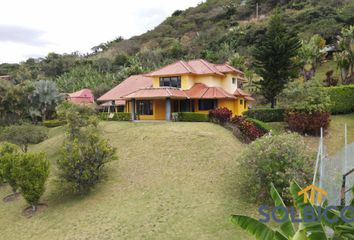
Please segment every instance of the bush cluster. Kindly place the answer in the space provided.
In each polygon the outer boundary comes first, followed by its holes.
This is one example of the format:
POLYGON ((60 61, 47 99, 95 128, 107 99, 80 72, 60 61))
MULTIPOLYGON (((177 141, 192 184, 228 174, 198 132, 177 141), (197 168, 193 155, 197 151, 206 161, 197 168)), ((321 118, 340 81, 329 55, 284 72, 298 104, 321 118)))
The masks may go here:
POLYGON ((264 202, 265 199, 270 200, 269 192, 268 190, 271 183, 273 183, 282 196, 286 203, 290 202, 291 198, 288 187, 291 180, 295 180, 304 187, 309 183, 313 169, 311 163, 313 163, 312 158, 301 136, 295 133, 285 133, 280 135, 266 136, 258 139, 251 143, 242 155, 240 160, 241 164, 238 174, 242 175, 240 185, 242 192, 246 198, 255 202, 260 201, 264 202))
POLYGON ((237 126, 243 135, 251 141, 253 141, 265 135, 268 131, 266 130, 262 127, 258 127, 254 122, 247 119, 241 116, 237 116, 233 118, 232 117, 231 123, 237 126))
POLYGON ((350 85, 345 85, 332 87, 328 87, 324 88, 324 91, 326 91, 330 97, 332 104, 331 109, 331 113, 334 114, 341 114, 354 112, 354 84, 350 85))
POLYGON ((303 111, 296 111, 292 112, 288 112, 286 118, 286 120, 288 124, 288 128, 292 131, 299 132, 297 133, 303 134, 318 135, 320 134, 320 130, 322 127, 325 131, 329 126, 330 122, 330 113, 326 112, 312 112, 314 113, 303 111))
POLYGON ((225 108, 219 108, 210 110, 209 113, 209 119, 214 122, 221 124, 223 124, 230 121, 230 120, 232 116, 232 111, 227 108, 223 107, 225 108))
POLYGON ((280 122, 284 121, 284 119, 285 109, 277 108, 274 109, 270 108, 258 108, 260 109, 255 109, 249 110, 244 113, 244 115, 250 118, 256 119, 265 122, 280 122))
POLYGON ((174 121, 191 122, 208 122, 209 120, 208 114, 203 113, 189 112, 178 112, 172 114, 172 117, 174 121))
POLYGON ((47 120, 42 122, 42 125, 48 128, 52 128, 62 126, 66 124, 67 123, 63 120, 57 119, 53 119, 55 120, 47 120))
POLYGON ((0 147, 0 173, 2 180, 7 182, 11 187, 13 192, 16 193, 19 188, 22 195, 27 202, 35 210, 40 198, 43 194, 45 190, 45 183, 49 175, 49 161, 45 157, 44 153, 19 153, 17 146, 10 143, 3 143, 0 147))
POLYGON ((103 120, 121 121, 130 121, 131 119, 131 113, 123 112, 111 113, 105 112, 101 112, 100 115, 100 119, 103 120), (109 118, 110 113, 111 114, 113 114, 113 117, 111 118, 109 118))

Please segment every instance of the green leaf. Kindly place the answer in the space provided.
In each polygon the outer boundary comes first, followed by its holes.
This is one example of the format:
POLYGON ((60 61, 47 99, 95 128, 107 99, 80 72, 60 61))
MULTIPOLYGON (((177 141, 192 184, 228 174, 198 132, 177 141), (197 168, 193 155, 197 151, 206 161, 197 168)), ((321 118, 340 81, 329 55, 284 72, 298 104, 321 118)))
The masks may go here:
MULTIPOLYGON (((311 240, 319 240, 319 239, 323 240, 327 240, 328 238, 325 232, 324 226, 319 222, 316 221, 312 222, 304 222, 302 223, 307 234, 308 239, 311 240)), ((311 204, 307 203, 305 204, 302 196, 298 196, 298 192, 302 190, 300 186, 294 181, 292 181, 290 185, 290 191, 294 200, 295 207, 301 212, 299 213, 303 213, 304 207, 307 206, 311 206, 313 209, 316 216, 316 220, 318 218, 317 213, 317 212, 313 207, 311 204)))
POLYGON ((265 224, 260 222, 254 218, 242 215, 232 215, 231 220, 233 223, 237 225, 251 234, 258 240, 275 240, 273 239, 282 240, 287 240, 287 238, 280 233, 272 229, 265 224))
MULTIPOLYGON (((277 214, 279 215, 280 219, 282 219, 286 216, 287 216, 287 220, 279 227, 279 231, 284 235, 288 237, 290 237, 294 236, 295 232, 295 229, 288 214, 286 212, 282 211, 278 211, 277 214)), ((275 208, 276 207, 282 206, 286 208, 285 204, 284 204, 283 200, 278 192, 275 187, 273 183, 271 183, 271 188, 270 193, 273 200, 275 204, 275 208)))

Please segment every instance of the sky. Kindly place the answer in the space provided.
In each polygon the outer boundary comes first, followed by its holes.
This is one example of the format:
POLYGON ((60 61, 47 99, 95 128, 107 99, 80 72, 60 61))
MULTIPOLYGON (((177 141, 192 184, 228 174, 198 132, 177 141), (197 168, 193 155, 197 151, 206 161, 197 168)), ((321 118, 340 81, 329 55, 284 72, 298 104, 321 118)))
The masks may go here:
POLYGON ((173 13, 177 9, 183 10, 189 7, 195 6, 203 0, 199 0, 99 0, 3 0, 1 4, 0 23, 0 63, 15 63, 26 60, 30 57, 45 57, 49 52, 64 53, 71 53, 77 51, 81 53, 88 53, 92 47, 104 42, 112 40, 119 36, 126 38, 140 34, 152 29, 173 13))

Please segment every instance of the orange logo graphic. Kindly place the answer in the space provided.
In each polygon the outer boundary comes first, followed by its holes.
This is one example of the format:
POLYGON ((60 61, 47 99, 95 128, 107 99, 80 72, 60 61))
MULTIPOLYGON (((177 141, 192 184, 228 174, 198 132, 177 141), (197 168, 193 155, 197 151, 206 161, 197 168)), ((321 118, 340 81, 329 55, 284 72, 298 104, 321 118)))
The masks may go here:
POLYGON ((316 186, 312 184, 301 191, 298 192, 298 196, 304 195, 304 203, 308 203, 309 199, 310 199, 310 203, 313 204, 315 203, 315 195, 317 195, 317 202, 319 204, 321 204, 322 200, 322 196, 327 196, 328 194, 325 190, 316 186), (309 196, 308 194, 309 192, 309 196), (310 194, 310 198, 309 197, 310 194), (317 191, 317 194, 316 193, 317 191))

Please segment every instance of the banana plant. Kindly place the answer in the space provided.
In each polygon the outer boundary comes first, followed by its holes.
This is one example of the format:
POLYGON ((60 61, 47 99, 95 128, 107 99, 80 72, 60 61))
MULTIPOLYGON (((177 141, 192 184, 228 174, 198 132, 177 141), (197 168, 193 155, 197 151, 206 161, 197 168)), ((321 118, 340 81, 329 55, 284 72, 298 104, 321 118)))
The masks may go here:
MULTIPOLYGON (((350 224, 344 222, 339 219, 338 223, 328 225, 326 221, 315 221, 311 222, 303 221, 299 224, 297 229, 291 220, 288 214, 284 211, 278 211, 276 212, 280 219, 285 219, 285 221, 275 228, 273 228, 251 217, 242 215, 232 215, 231 221, 254 236, 258 240, 311 240, 350 239, 354 239, 354 227, 350 224), (327 235, 325 227, 331 228, 336 232, 335 236, 342 236, 339 238, 332 238, 327 235)), ((305 206, 312 209, 316 219, 318 219, 317 209, 312 204, 304 202, 302 197, 298 196, 298 192, 302 190, 296 182, 291 182, 290 187, 290 191, 294 201, 294 206, 297 210, 300 213, 304 212, 305 206)), ((272 183, 270 193, 276 207, 286 207, 280 195, 272 183)), ((329 216, 340 216, 340 211, 331 210, 327 212, 329 216)), ((300 214, 300 218, 304 217, 300 214)))

